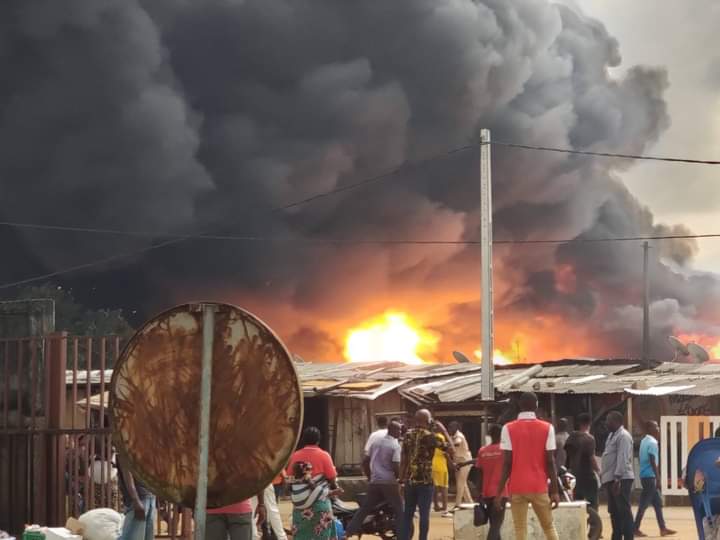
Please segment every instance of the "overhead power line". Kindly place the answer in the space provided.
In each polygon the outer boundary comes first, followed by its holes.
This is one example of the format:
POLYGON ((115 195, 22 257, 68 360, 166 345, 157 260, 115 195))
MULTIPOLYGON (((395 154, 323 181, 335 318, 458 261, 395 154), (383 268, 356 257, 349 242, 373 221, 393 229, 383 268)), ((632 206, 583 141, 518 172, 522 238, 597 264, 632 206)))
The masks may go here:
POLYGON ((520 149, 560 153, 600 157, 638 160, 642 160, 707 165, 720 165, 720 160, 704 160, 688 158, 658 156, 640 155, 617 153, 576 150, 568 148, 553 147, 529 145, 502 141, 492 141, 489 143, 481 143, 520 149))
MULTIPOLYGON (((480 240, 417 239, 379 239, 357 238, 324 238, 286 237, 251 235, 209 234, 187 235, 158 235, 152 232, 144 231, 127 231, 116 229, 109 229, 47 225, 10 222, 0 222, 0 226, 64 232, 77 232, 82 233, 138 237, 167 238, 171 241, 182 240, 201 240, 280 243, 331 244, 364 244, 397 245, 409 244, 413 245, 480 245, 480 240)), ((510 244, 514 245, 592 243, 661 240, 720 238, 720 233, 709 233, 705 234, 657 235, 588 238, 539 239, 493 240, 494 244, 510 244)))
MULTIPOLYGON (((527 150, 551 152, 600 157, 707 165, 720 165, 720 161, 684 158, 587 151, 564 148, 522 144, 503 141, 492 141, 459 147, 430 157, 414 161, 407 161, 383 173, 343 186, 307 197, 276 208, 270 209, 268 213, 292 209, 331 196, 383 180, 407 168, 423 164, 477 147, 480 144, 489 144, 527 150)), ((469 245, 478 244, 478 241, 410 240, 360 240, 344 239, 340 240, 284 239, 275 239, 260 237, 233 237, 199 233, 172 237, 166 241, 139 249, 126 252, 25 279, 0 285, 0 290, 39 281, 123 259, 143 254, 147 252, 178 244, 191 239, 212 239, 252 241, 312 241, 316 243, 336 243, 409 244, 440 244, 469 245)), ((587 239, 495 240, 494 244, 554 244, 677 239, 706 238, 720 237, 720 233, 702 235, 679 235, 647 236, 587 239)), ((60 230, 104 234, 120 234, 128 236, 161 237, 167 238, 169 235, 144 232, 120 231, 87 227, 67 227, 63 226, 2 222, 0 225, 51 230, 60 230)))
MULTIPOLYGON (((478 145, 466 145, 427 157, 411 161, 406 161, 382 173, 329 190, 312 195, 269 210, 268 214, 291 209, 325 198, 341 193, 351 191, 388 178, 408 168, 434 161, 475 148, 478 145)), ((203 233, 197 233, 175 237, 160 243, 142 248, 121 253, 54 271, 17 281, 0 284, 0 290, 8 289, 14 287, 48 279, 73 272, 107 264, 111 262, 140 255, 155 250, 182 243, 184 241, 202 237, 203 233)), ((153 235, 158 238, 163 235, 153 235)), ((88 230, 92 228, 83 228, 88 230)))

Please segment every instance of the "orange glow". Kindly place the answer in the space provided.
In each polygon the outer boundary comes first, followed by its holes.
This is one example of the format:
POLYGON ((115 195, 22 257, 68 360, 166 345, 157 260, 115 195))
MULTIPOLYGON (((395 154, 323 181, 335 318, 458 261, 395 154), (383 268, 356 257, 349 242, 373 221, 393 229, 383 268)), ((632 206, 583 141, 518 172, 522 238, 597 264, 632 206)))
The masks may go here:
POLYGON ((359 326, 350 330, 347 334, 344 354, 347 360, 354 362, 381 361, 398 361, 413 364, 423 363, 422 355, 431 355, 437 350, 438 336, 422 328, 405 313, 389 311, 381 315, 373 318, 359 326))
MULTIPOLYGON (((528 361, 527 354, 527 345, 529 341, 526 335, 515 333, 511 340, 511 348, 505 351, 497 348, 493 350, 493 365, 508 365, 516 363, 524 363, 528 361)), ((478 349, 473 352, 478 360, 482 360, 482 354, 481 349, 478 349)))
MULTIPOLYGON (((498 349, 494 349, 492 357, 493 357, 493 364, 501 366, 509 365, 514 363, 513 360, 500 350, 498 349)), ((480 362, 482 359, 482 350, 478 349, 473 352, 475 356, 480 362)))
POLYGON ((693 342, 698 344, 705 348, 708 352, 711 360, 720 359, 720 338, 714 336, 710 336, 699 334, 681 334, 677 336, 680 341, 685 344, 693 342))
POLYGON ((577 285, 577 278, 573 266, 566 264, 561 264, 555 268, 555 280, 558 291, 568 294, 575 292, 577 285))

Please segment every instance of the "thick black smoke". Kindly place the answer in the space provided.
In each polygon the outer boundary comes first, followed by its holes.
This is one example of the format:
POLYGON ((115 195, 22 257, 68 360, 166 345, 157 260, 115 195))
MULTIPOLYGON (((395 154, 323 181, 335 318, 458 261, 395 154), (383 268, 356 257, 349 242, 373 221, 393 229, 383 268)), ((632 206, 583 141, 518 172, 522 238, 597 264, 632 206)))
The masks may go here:
MULTIPOLYGON (((477 275, 476 248, 412 246, 310 246, 302 239, 345 238, 476 239, 478 220, 477 152, 466 152, 409 169, 390 180, 283 213, 269 209, 376 174, 405 160, 416 160, 477 141, 479 128, 491 128, 494 139, 607 152, 644 152, 670 123, 662 95, 669 82, 663 69, 637 66, 617 80, 607 70, 620 64, 619 46, 602 24, 545 0, 374 0, 359 2, 272 0, 64 0, 6 0, 0 4, 0 178, 0 215, 4 220, 167 232, 204 231, 297 238, 296 243, 189 242, 134 259, 131 272, 110 266, 81 280, 122 281, 125 302, 151 309, 192 296, 222 296, 232 291, 295 336, 301 354, 314 354, 307 342, 329 322, 367 315, 371 309, 424 296, 434 311, 444 290, 473 289, 477 275)), ((496 239, 624 236, 681 230, 659 224, 614 176, 632 164, 627 161, 494 148, 496 239)), ((549 314, 607 337, 587 354, 634 354, 637 338, 621 320, 634 320, 639 299, 641 251, 636 243, 498 248, 498 322, 532 319, 536 314, 549 314), (571 267, 572 286, 558 283, 557 267, 571 267)), ((692 275, 687 267, 696 247, 690 241, 660 243, 653 251, 653 292, 663 322, 657 333, 717 317, 718 282, 714 276, 692 275)), ((150 240, 35 232, 23 233, 26 254, 50 270, 149 245, 150 240)), ((447 303, 437 326, 451 334, 468 322, 478 296, 469 292, 466 301, 447 303)), ((11 262, 1 273, 6 279, 20 277, 11 262)), ((323 350, 336 350, 323 337, 323 350)))

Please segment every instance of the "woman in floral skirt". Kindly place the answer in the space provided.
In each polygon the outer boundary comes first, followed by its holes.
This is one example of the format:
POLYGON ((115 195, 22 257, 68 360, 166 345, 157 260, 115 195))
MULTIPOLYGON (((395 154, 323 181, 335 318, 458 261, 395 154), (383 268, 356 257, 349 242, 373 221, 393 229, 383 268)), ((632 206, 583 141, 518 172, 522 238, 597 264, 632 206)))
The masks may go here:
POLYGON ((303 447, 292 455, 287 471, 290 481, 293 506, 293 523, 292 534, 294 540, 338 540, 330 498, 342 492, 336 486, 337 472, 329 454, 320 448, 321 433, 316 427, 309 427, 303 432, 302 443, 303 447))

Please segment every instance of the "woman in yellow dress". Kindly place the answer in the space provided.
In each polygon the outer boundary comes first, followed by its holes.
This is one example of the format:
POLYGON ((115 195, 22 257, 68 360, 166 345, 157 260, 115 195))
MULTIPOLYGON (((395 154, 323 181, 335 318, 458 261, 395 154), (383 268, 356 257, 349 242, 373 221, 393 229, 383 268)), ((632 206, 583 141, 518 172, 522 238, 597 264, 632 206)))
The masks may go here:
POLYGON ((434 488, 434 508, 436 512, 442 512, 447 515, 448 506, 449 470, 448 466, 447 447, 448 443, 445 437, 441 434, 436 432, 436 436, 440 444, 435 448, 432 464, 432 473, 434 488))

